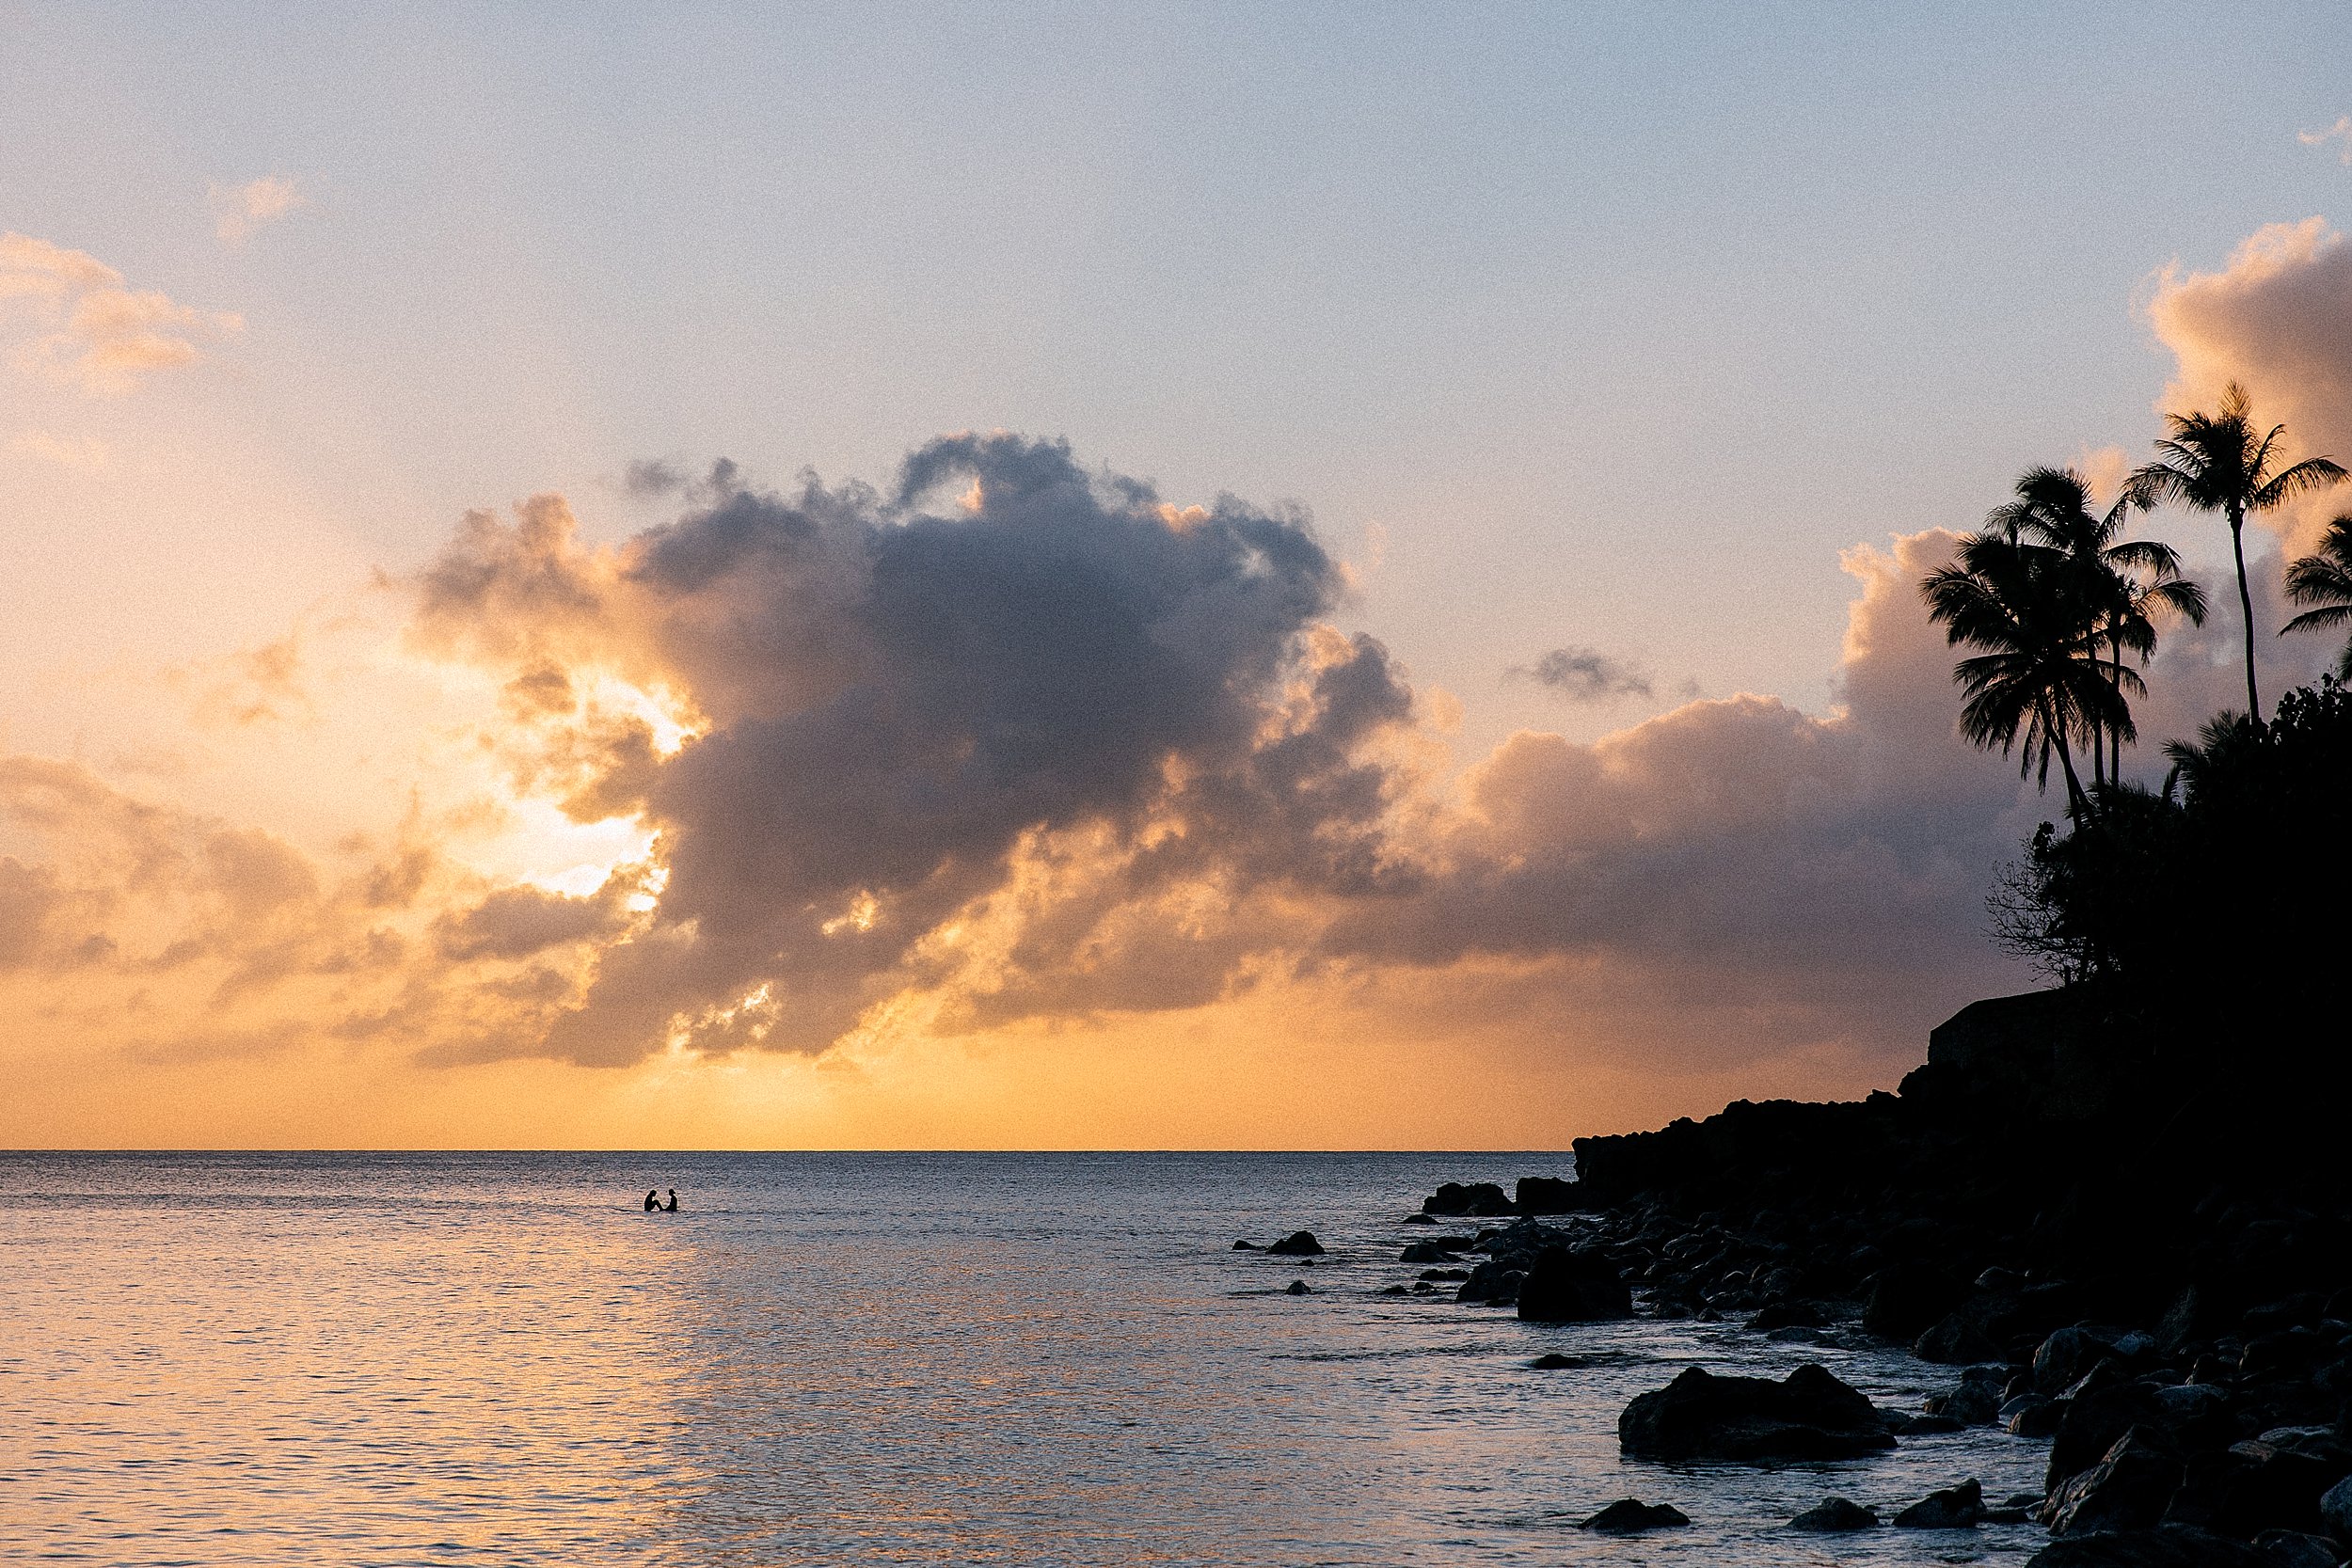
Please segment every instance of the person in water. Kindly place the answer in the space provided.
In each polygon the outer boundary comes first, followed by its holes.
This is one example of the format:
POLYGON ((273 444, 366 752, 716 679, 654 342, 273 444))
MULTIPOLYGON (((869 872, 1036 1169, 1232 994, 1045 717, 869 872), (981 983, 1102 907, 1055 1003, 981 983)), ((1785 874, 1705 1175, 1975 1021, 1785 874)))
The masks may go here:
POLYGON ((668 1189, 668 1201, 664 1207, 665 1212, 678 1212, 678 1198, 675 1189, 668 1189))
POLYGON ((660 1208, 657 1190, 649 1190, 644 1201, 644 1212, 658 1212, 660 1208))

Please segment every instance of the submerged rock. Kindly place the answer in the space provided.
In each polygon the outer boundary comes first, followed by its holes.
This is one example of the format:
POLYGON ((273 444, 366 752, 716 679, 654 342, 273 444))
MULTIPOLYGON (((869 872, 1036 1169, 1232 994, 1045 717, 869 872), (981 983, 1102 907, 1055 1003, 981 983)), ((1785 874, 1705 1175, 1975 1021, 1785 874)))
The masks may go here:
POLYGON ((1982 1522, 1986 1512, 1980 1481, 1971 1478, 1958 1486, 1932 1492, 1925 1498, 1898 1513, 1893 1521, 1895 1527, 1911 1528, 1971 1528, 1982 1522))
POLYGON ((1249 1251, 1262 1250, 1259 1244, 1246 1240, 1237 1240, 1232 1244, 1232 1250, 1244 1251, 1249 1251))
POLYGON ((1716 1376, 1698 1367, 1686 1370, 1664 1387, 1634 1398, 1619 1418, 1620 1445, 1627 1454, 1656 1460, 1754 1463, 1856 1457, 1896 1446, 1868 1399, 1815 1363, 1799 1367, 1784 1381, 1716 1376))
POLYGON ((1613 1535, 1635 1534, 1656 1528, 1687 1526, 1690 1522, 1688 1517, 1671 1505, 1650 1505, 1627 1497, 1580 1523, 1579 1528, 1613 1535))
POLYGON ((1854 1503, 1841 1497, 1832 1497, 1797 1515, 1789 1521, 1789 1528, 1803 1531, 1820 1533, 1842 1532, 1876 1528, 1881 1522, 1874 1510, 1854 1503))
POLYGON ((2178 1526, 2164 1526, 2150 1529, 2097 1532, 2057 1540, 2029 1559, 2026 1568, 2272 1568, 2265 1559, 2252 1548, 2202 1530, 2178 1526))
POLYGON ((1310 1293, 1311 1289, 1302 1280, 1294 1280, 1286 1289, 1285 1293, 1295 1296, 1310 1293))
POLYGON ((1631 1316, 1631 1295, 1614 1265, 1597 1253, 1579 1254, 1556 1245, 1537 1254, 1519 1285, 1518 1312, 1521 1320, 1540 1322, 1586 1322, 1620 1319, 1631 1316))
POLYGON ((1284 1256, 1322 1256, 1327 1250, 1311 1231, 1300 1230, 1263 1249, 1270 1253, 1284 1256))

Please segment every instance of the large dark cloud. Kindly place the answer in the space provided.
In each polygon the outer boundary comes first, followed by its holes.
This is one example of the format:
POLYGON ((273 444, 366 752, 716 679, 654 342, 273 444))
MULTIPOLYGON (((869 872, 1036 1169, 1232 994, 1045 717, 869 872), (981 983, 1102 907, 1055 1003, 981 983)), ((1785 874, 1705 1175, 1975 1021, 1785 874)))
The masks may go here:
POLYGON ((682 684, 711 720, 707 733, 644 776, 640 806, 660 832, 668 878, 652 927, 608 951, 584 1005, 559 1022, 548 1048, 584 1062, 633 1059, 683 1022, 722 1041, 751 1030, 767 1044, 819 1048, 882 995, 938 972, 940 927, 1006 885, 1017 850, 1043 836, 1085 828, 1105 833, 1127 893, 1208 867, 1249 880, 1360 888, 1385 876, 1378 830, 1389 777, 1357 747, 1409 714, 1407 692, 1377 643, 1314 630, 1342 590, 1341 572, 1300 518, 1232 500, 1180 512, 1139 482, 1082 470, 1064 445, 994 436, 943 438, 911 455, 894 493, 807 483, 790 496, 735 489, 599 564, 541 506, 510 531, 474 519, 424 581, 427 633, 480 650, 495 619, 494 650, 519 664, 579 655, 587 624, 682 684))

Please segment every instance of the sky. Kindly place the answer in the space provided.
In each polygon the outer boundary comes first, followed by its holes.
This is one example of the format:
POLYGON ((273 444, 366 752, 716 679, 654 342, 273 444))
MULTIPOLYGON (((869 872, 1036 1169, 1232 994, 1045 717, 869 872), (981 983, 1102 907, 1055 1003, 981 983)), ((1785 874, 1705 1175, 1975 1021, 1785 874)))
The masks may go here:
MULTIPOLYGON (((2182 408, 2240 377, 2298 451, 2352 454, 2352 125, 2339 8, 2058 7, 1929 15, 1837 8, 968 7, 276 8, 0 6, 0 1144, 106 1146, 1545 1147, 1752 1097, 1891 1087, 1950 1010, 2034 978, 1984 940, 1983 892, 2053 803, 1953 737, 1949 660, 1913 587, 2031 465, 2073 463, 2111 483, 2182 408)), ((2134 768, 2231 697, 2227 618, 2167 640, 2134 768)), ((2260 613, 2276 628, 2278 566, 2328 515, 2306 506, 2255 535, 2260 613)), ((2334 650, 2263 634, 2269 684, 2311 678, 2334 650)), ((2228 560, 2211 519, 2149 521, 2207 574, 2228 560)))

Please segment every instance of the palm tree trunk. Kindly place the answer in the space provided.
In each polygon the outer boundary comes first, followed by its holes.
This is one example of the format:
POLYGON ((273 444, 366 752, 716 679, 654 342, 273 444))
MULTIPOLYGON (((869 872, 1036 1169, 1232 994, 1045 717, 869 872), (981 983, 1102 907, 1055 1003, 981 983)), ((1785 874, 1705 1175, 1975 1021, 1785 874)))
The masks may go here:
POLYGON ((2243 509, 2234 499, 2228 508, 2245 635, 2245 669, 2249 718, 2259 731, 2263 723, 2257 688, 2252 612, 2242 545, 2243 509))
MULTIPOLYGON (((2114 670, 2112 683, 2120 703, 2122 699, 2121 685, 2122 670, 2122 650, 2120 634, 2112 639, 2114 670)), ((2113 757, 2111 775, 2120 786, 2121 781, 2121 728, 2112 731, 2111 739, 2113 757)))
POLYGON ((2087 818, 2089 812, 2089 801, 2083 791, 2063 732, 2058 732, 2055 737, 2068 788, 2071 814, 2078 824, 2087 818))

